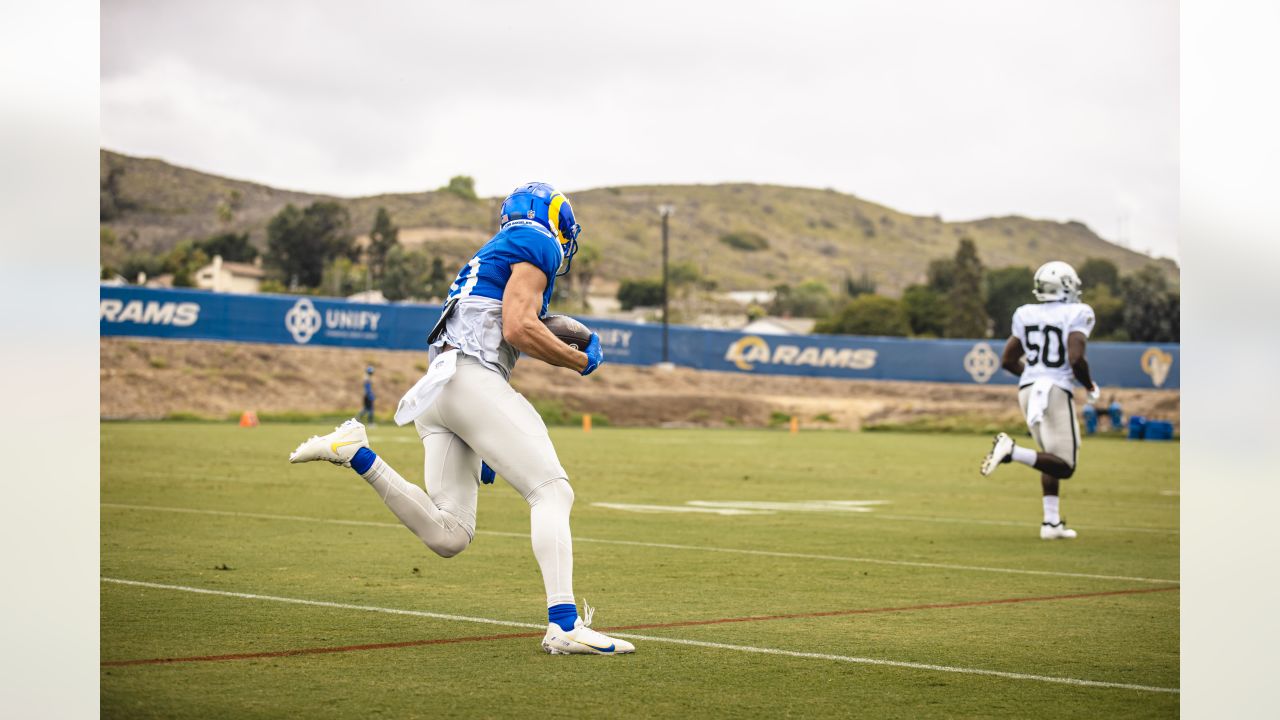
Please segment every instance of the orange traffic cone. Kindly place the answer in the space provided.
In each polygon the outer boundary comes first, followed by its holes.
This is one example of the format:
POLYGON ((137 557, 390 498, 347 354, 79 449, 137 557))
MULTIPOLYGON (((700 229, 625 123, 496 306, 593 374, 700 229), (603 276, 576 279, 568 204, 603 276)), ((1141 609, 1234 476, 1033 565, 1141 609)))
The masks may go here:
POLYGON ((255 427, 259 425, 259 421, 256 412, 249 410, 242 413, 239 423, 240 427, 255 427))

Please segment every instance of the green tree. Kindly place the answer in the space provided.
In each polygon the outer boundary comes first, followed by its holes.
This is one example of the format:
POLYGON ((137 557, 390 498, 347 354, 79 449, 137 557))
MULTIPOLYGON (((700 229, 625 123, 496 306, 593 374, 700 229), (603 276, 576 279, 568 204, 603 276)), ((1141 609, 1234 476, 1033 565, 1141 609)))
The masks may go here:
POLYGON ((830 314, 835 304, 831 291, 826 284, 816 280, 808 280, 795 287, 785 284, 774 287, 774 298, 769 307, 771 314, 787 317, 823 317, 830 314))
POLYGON ((326 265, 319 291, 335 297, 345 297, 364 290, 369 286, 368 267, 345 256, 339 256, 326 265))
POLYGON ((395 245, 389 250, 385 260, 385 268, 378 286, 386 298, 391 301, 398 301, 430 294, 435 295, 428 286, 432 267, 432 263, 424 253, 418 250, 405 250, 401 245, 395 245))
POLYGON ((578 250, 573 259, 570 273, 564 277, 570 279, 576 290, 583 310, 587 310, 590 287, 599 269, 600 260, 602 255, 597 246, 585 244, 580 244, 578 250))
POLYGON ((993 338, 1007 338, 1011 332, 1012 315, 1017 308, 1033 299, 1031 294, 1034 282, 1034 273, 1030 268, 1022 266, 1011 266, 988 271, 985 277, 986 295, 985 309, 993 324, 993 338))
POLYGON ((1125 330, 1131 339, 1138 342, 1176 342, 1179 338, 1179 297, 1170 291, 1168 280, 1162 271, 1155 265, 1147 265, 1121 280, 1121 297, 1124 302, 1123 321, 1125 330))
POLYGON ((389 215, 385 208, 380 206, 377 211, 374 223, 369 236, 370 240, 367 251, 368 263, 372 276, 376 280, 382 276, 385 270, 387 256, 391 249, 398 245, 398 227, 393 224, 389 215))
POLYGON ((834 334, 889 336, 907 336, 910 332, 910 326, 900 303, 894 299, 876 295, 865 294, 849 301, 834 316, 818 323, 815 327, 815 332, 834 334))
POLYGON ((195 275, 198 270, 209 263, 209 258, 197 244, 190 241, 184 241, 175 246, 165 257, 163 263, 164 271, 173 274, 173 287, 194 287, 195 275))
POLYGON ((442 299, 447 296, 452 282, 445 272, 442 260, 438 257, 431 259, 431 269, 427 277, 426 290, 427 296, 431 298, 438 298, 442 299))
POLYGON ((464 175, 459 175, 451 178, 448 184, 440 189, 441 191, 453 194, 465 200, 472 201, 477 200, 477 196, 474 186, 474 178, 464 175))
POLYGON ((126 254, 123 244, 112 230, 105 226, 100 226, 100 275, 101 279, 107 279, 120 272, 124 262, 126 254))
POLYGON ((1094 340, 1128 340, 1129 336, 1124 329, 1124 313, 1125 303, 1106 283, 1093 286, 1086 286, 1081 299, 1094 309, 1096 321, 1094 329, 1090 337, 1094 340))
POLYGON ((228 224, 235 218, 235 214, 242 206, 243 197, 241 191, 237 189, 233 189, 227 193, 227 195, 224 200, 220 201, 216 208, 216 214, 219 221, 223 224, 228 224))
POLYGON ((947 296, 926 285, 910 285, 904 290, 901 300, 901 305, 913 335, 928 337, 942 337, 945 333, 948 316, 947 296))
POLYGON ((662 280, 650 279, 629 279, 621 281, 617 295, 623 310, 630 310, 636 307, 654 307, 662 305, 662 280))
POLYGON ((956 269, 956 264, 954 258, 941 258, 930 261, 927 268, 927 283, 930 288, 944 296, 949 293, 954 284, 956 269))
POLYGON ((122 262, 119 272, 130 284, 136 282, 140 274, 144 274, 150 279, 166 272, 166 258, 159 256, 138 252, 140 253, 130 253, 122 262))
POLYGON ((1115 263, 1107 259, 1095 258, 1088 258, 1081 267, 1078 274, 1081 280, 1082 286, 1085 290, 1105 286, 1113 293, 1118 293, 1120 288, 1119 283, 1119 271, 1115 263))
POLYGON ((317 201, 300 210, 290 203, 272 218, 268 225, 268 259, 288 283, 314 288, 322 284, 325 266, 340 257, 355 258, 355 248, 353 238, 349 232, 350 224, 349 214, 343 206, 331 201, 317 201))
POLYGON ((865 294, 875 294, 877 289, 877 284, 870 276, 868 272, 864 269, 859 278, 855 279, 850 275, 846 274, 844 285, 845 294, 850 298, 855 298, 865 294))
POLYGON ((221 256, 225 262, 251 262, 259 256, 259 251, 252 244, 248 233, 222 233, 207 238, 197 243, 197 247, 209 257, 221 256))
POLYGON ((979 338, 987 336, 989 321, 984 305, 983 290, 983 268, 972 239, 965 237, 960 240, 954 261, 955 266, 952 286, 947 294, 949 309, 946 336, 952 338, 979 338))

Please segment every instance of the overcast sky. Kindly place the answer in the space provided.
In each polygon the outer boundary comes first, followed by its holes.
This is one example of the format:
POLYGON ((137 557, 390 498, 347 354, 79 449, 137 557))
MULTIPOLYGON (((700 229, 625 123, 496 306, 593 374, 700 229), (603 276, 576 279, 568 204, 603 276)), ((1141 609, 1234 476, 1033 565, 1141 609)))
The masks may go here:
POLYGON ((1177 257, 1178 179, 1178 9, 1175 0, 1113 2, 886 0, 846 2, 665 2, 506 2, 134 1, 102 0, 101 129, 103 147, 274 186, 348 196, 434 189, 456 174, 472 174, 482 195, 501 195, 528 179, 544 179, 567 191, 623 184, 750 182, 833 188, 908 212, 956 220, 1008 214, 1085 222, 1102 236, 1160 256, 1177 257))

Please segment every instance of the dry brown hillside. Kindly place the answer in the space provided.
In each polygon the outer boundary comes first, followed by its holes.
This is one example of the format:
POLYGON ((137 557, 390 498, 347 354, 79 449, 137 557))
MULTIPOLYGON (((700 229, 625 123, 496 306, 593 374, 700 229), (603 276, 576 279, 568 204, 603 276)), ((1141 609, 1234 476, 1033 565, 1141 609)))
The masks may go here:
MULTIPOLYGON (((817 278, 833 286, 866 272, 886 294, 895 294, 908 284, 922 280, 929 260, 953 255, 959 236, 972 236, 987 266, 1024 265, 1034 267, 1051 258, 1079 264, 1089 257, 1109 258, 1125 273, 1156 261, 1176 283, 1179 272, 1171 260, 1157 260, 1105 241, 1082 223, 1043 221, 1014 216, 959 222, 905 214, 860 198, 830 190, 746 184, 635 186, 571 190, 574 206, 585 229, 583 241, 603 251, 597 278, 605 283, 659 274, 660 242, 656 206, 670 203, 677 208, 671 224, 671 260, 692 262, 722 289, 760 289, 817 278), (761 249, 739 249, 722 240, 726 234, 754 232, 768 245, 761 249)), ((357 198, 337 198, 282 190, 173 166, 160 160, 129 157, 103 150, 99 161, 104 184, 110 177, 119 216, 103 225, 136 248, 162 251, 185 239, 199 239, 222 231, 248 232, 259 247, 265 247, 267 221, 287 203, 304 204, 320 199, 337 200, 350 210, 354 234, 368 233, 378 206, 387 208, 407 244, 422 245, 451 265, 461 265, 479 243, 495 230, 498 199, 466 200, 447 192, 394 194, 357 198)))

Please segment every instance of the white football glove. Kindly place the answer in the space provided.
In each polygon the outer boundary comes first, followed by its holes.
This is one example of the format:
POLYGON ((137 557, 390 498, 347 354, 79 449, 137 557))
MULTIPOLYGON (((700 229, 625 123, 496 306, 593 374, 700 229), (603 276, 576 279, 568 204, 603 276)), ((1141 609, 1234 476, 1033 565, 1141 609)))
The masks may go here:
POLYGON ((1090 401, 1095 402, 1100 398, 1101 394, 1101 390, 1099 385, 1095 382, 1088 392, 1088 397, 1090 401))

